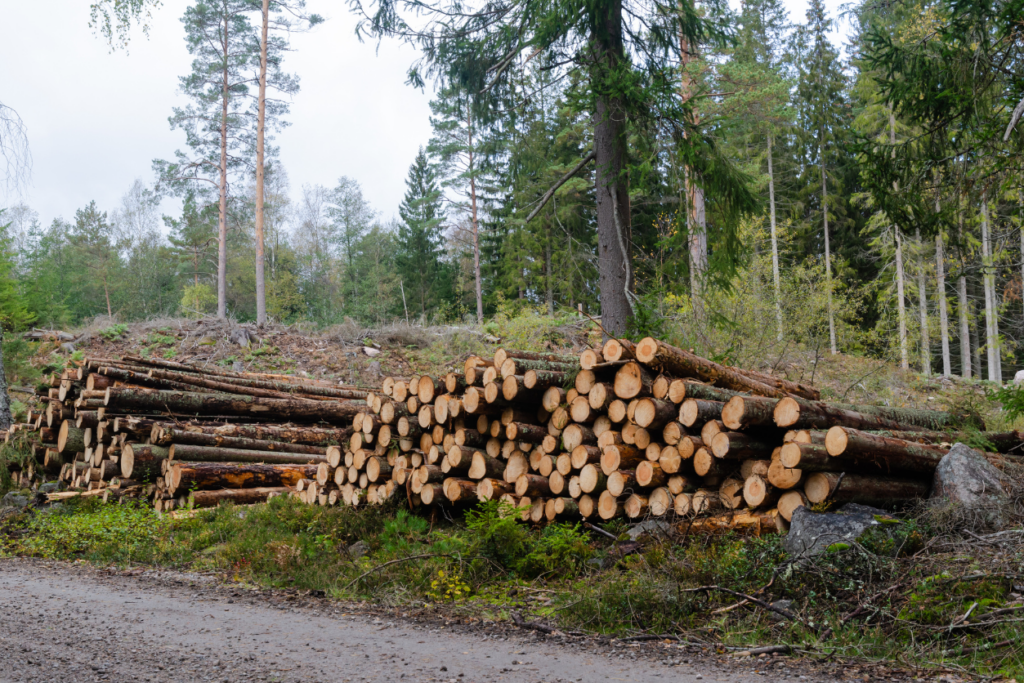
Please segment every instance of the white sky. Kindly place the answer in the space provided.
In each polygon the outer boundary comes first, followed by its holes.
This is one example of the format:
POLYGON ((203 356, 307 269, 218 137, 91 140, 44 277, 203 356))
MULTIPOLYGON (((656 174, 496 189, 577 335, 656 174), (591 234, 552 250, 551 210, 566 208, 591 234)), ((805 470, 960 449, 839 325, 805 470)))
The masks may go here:
MULTIPOLYGON (((152 184, 152 159, 172 159, 174 151, 185 144, 183 133, 170 131, 167 120, 173 106, 185 103, 178 91, 178 79, 191 67, 180 19, 189 1, 167 0, 154 16, 149 40, 136 30, 128 52, 110 52, 105 43, 88 28, 88 0, 0 0, 0 102, 16 110, 27 126, 33 162, 32 182, 20 198, 0 195, 0 206, 24 202, 38 212, 44 227, 57 217, 72 218, 76 209, 95 199, 102 210, 112 210, 136 177, 152 184)), ((294 37, 294 51, 285 58, 286 71, 300 75, 301 87, 287 119, 293 124, 276 138, 290 179, 292 196, 298 198, 303 184, 333 185, 341 174, 357 179, 370 203, 385 218, 395 215, 404 192, 404 178, 419 146, 426 144, 430 135, 428 95, 405 85, 405 74, 417 53, 393 39, 380 44, 359 42, 354 35, 355 20, 342 0, 308 0, 308 9, 325 15, 329 20, 311 33, 294 37)), ((793 22, 804 22, 807 0, 785 0, 793 22)), ((825 0, 834 17, 840 1, 825 0)), ((163 209, 172 213, 173 203, 163 209)))

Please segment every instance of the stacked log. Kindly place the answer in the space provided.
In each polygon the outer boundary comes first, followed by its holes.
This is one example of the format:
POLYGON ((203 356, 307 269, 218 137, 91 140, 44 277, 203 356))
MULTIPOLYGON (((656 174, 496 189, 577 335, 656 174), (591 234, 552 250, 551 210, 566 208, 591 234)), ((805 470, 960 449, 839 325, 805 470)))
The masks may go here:
POLYGON ((196 366, 164 360, 128 356, 123 359, 92 358, 73 363, 38 389, 38 403, 28 412, 32 423, 9 429, 6 439, 25 431, 34 457, 15 474, 20 485, 32 486, 48 479, 60 481, 75 492, 101 492, 121 498, 124 492, 151 498, 159 511, 190 504, 201 507, 229 500, 246 503, 261 502, 281 493, 300 494, 304 480, 317 480, 318 469, 326 468, 331 451, 350 438, 352 421, 368 391, 317 380, 280 375, 231 371, 213 366, 196 366))

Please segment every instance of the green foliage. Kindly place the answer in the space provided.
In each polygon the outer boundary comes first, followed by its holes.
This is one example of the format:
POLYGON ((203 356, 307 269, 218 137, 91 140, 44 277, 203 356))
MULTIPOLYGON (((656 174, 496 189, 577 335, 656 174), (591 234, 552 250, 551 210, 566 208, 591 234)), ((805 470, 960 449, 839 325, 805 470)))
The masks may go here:
POLYGON ((113 341, 119 338, 128 332, 129 328, 127 324, 118 323, 99 331, 99 335, 106 341, 113 341))
POLYGON ((0 496, 11 489, 13 482, 9 465, 16 464, 20 470, 33 458, 33 451, 26 432, 17 432, 7 443, 0 443, 0 496))
POLYGON ((105 505, 92 498, 67 504, 67 509, 52 510, 34 516, 28 526, 31 535, 24 541, 23 550, 28 554, 49 559, 70 559, 83 556, 102 561, 125 563, 150 558, 149 549, 159 540, 168 524, 158 516, 150 505, 129 503, 117 505, 105 505))

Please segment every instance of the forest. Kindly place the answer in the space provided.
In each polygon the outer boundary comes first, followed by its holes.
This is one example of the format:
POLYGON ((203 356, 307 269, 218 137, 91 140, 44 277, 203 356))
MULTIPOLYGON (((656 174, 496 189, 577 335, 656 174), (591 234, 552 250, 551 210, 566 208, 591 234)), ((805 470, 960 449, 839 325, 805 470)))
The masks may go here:
MULTIPOLYGON (((125 322, 161 316, 230 317, 239 321, 380 324, 398 320, 427 324, 482 323, 497 313, 524 312, 559 319, 593 315, 612 335, 664 334, 719 359, 798 344, 827 353, 854 353, 892 360, 916 371, 1001 381, 1018 369, 1024 331, 1024 124, 1024 0, 860 0, 831 16, 821 0, 810 0, 806 16, 790 17, 779 0, 706 1, 612 0, 591 3, 490 0, 472 8, 447 0, 353 0, 348 7, 361 19, 355 40, 407 41, 421 52, 409 72, 410 85, 432 92, 432 135, 409 162, 404 201, 397 207, 371 207, 354 172, 320 184, 293 188, 274 143, 301 77, 287 68, 294 35, 324 21, 300 0, 197 0, 180 17, 193 66, 178 83, 189 104, 167 113, 181 144, 173 159, 140 160, 140 176, 116 207, 89 204, 44 226, 35 208, 13 200, 1 212, 0 313, 6 331, 75 326, 102 314, 125 322), (162 215, 161 199, 180 199, 181 215, 162 215), (840 20, 845 28, 841 46, 833 40, 840 20)), ((136 21, 175 21, 156 0, 110 0, 93 4, 96 29, 116 45, 136 21)), ((12 150, 9 125, 0 152, 12 150)))

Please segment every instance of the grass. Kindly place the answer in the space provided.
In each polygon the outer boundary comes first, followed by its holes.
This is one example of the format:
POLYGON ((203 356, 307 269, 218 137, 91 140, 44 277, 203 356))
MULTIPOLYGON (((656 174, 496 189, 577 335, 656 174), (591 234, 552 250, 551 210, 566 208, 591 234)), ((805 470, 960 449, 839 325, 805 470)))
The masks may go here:
POLYGON ((139 504, 104 505, 93 498, 67 503, 52 511, 8 518, 1 528, 4 553, 123 566, 137 564, 219 573, 230 581, 267 587, 320 591, 333 598, 436 609, 445 614, 490 619, 506 618, 512 609, 526 610, 565 629, 603 634, 674 633, 712 647, 786 643, 804 651, 862 660, 893 660, 919 667, 960 667, 989 676, 1024 677, 1024 631, 1012 613, 995 613, 1020 599, 1014 581, 1024 556, 1024 545, 982 549, 960 543, 947 552, 919 552, 926 544, 953 538, 927 518, 905 520, 809 563, 792 563, 785 554, 779 537, 745 538, 729 535, 679 544, 647 539, 636 553, 619 558, 612 553, 615 543, 563 523, 532 529, 493 504, 484 504, 451 520, 428 520, 396 505, 358 509, 310 507, 281 496, 264 505, 199 510, 190 518, 172 519, 139 504), (785 620, 710 586, 719 586, 766 601, 788 600, 799 621, 785 620), (968 629, 956 624, 969 609, 972 622, 1003 621, 968 629))

